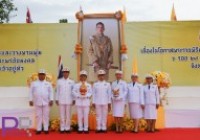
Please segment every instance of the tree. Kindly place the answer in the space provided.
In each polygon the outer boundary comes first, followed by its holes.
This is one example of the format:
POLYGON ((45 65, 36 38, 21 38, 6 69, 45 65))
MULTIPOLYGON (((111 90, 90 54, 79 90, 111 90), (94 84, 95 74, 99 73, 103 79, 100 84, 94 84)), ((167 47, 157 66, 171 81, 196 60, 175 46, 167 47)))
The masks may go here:
POLYGON ((15 15, 11 15, 11 12, 17 11, 17 8, 14 6, 13 1, 14 0, 0 0, 0 23, 8 23, 11 17, 17 16, 15 15))
POLYGON ((68 20, 66 19, 61 19, 60 18, 59 23, 68 23, 68 20))

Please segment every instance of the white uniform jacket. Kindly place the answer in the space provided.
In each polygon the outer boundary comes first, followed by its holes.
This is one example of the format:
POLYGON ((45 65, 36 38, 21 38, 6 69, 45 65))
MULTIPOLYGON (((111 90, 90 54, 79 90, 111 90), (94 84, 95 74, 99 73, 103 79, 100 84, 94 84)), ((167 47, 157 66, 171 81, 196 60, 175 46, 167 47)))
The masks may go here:
POLYGON ((48 102, 53 100, 53 89, 51 83, 47 81, 46 80, 42 81, 37 80, 37 81, 32 82, 30 89, 29 100, 32 101, 33 101, 34 105, 37 106, 44 106, 49 104, 50 103, 48 102))
POLYGON ((112 91, 115 90, 119 89, 119 95, 118 96, 114 96, 113 91, 112 94, 112 99, 115 100, 121 100, 126 101, 127 93, 127 83, 125 81, 121 80, 117 81, 119 82, 116 81, 112 82, 112 86, 110 87, 112 87, 112 91))
POLYGON ((127 97, 128 103, 137 103, 143 105, 144 105, 144 99, 143 86, 140 84, 136 82, 133 87, 133 82, 132 82, 128 84, 128 92, 127 97))
POLYGON ((73 90, 73 92, 72 92, 75 99, 76 106, 90 106, 90 98, 92 95, 92 88, 90 84, 86 82, 85 84, 86 84, 87 89, 87 93, 85 95, 81 95, 80 90, 80 88, 82 84, 80 81, 79 83, 75 84, 73 90))
POLYGON ((68 78, 66 79, 62 78, 57 81, 56 96, 56 100, 60 101, 59 102, 59 104, 66 104, 71 105, 73 101, 72 90, 75 83, 74 81, 68 78))
POLYGON ((145 104, 149 104, 153 105, 160 104, 160 98, 158 89, 157 85, 150 84, 150 85, 144 85, 143 88, 144 94, 144 98, 145 104), (150 88, 148 87, 150 86, 150 88))
POLYGON ((106 105, 111 103, 111 87, 110 83, 109 83, 105 81, 97 81, 99 82, 95 82, 93 86, 93 103, 97 105, 106 105))

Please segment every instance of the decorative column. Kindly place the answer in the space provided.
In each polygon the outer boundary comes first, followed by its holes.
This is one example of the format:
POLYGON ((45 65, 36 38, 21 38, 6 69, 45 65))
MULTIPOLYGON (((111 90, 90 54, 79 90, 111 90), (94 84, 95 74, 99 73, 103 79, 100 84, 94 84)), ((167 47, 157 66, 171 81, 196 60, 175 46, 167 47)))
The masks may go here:
POLYGON ((123 72, 123 78, 125 78, 126 72, 126 67, 125 62, 128 58, 127 53, 127 46, 125 45, 124 32, 124 25, 123 16, 126 16, 120 11, 118 11, 115 13, 115 17, 118 21, 119 19, 120 34, 120 48, 121 64, 121 69, 123 72))
POLYGON ((80 11, 75 14, 77 15, 75 15, 78 20, 77 31, 77 44, 75 45, 75 49, 74 53, 76 54, 77 64, 77 80, 79 80, 79 74, 81 70, 81 57, 83 49, 81 43, 82 27, 81 28, 82 24, 82 20, 84 19, 84 15, 82 10, 80 8, 80 11))

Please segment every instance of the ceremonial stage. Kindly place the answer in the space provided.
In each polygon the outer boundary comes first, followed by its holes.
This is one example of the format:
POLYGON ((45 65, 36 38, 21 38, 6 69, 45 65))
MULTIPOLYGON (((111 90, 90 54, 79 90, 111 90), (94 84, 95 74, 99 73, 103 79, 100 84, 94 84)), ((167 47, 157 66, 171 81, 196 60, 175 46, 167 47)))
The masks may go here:
POLYGON ((13 140, 11 139, 18 140, 39 140, 44 139, 53 140, 57 139, 62 140, 70 139, 71 140, 97 140, 101 139, 108 140, 112 139, 115 140, 120 140, 124 139, 129 140, 167 140, 171 139, 178 140, 199 140, 200 136, 200 129, 196 129, 192 128, 191 129, 187 128, 183 129, 162 129, 158 131, 160 132, 151 133, 141 132, 137 134, 128 132, 124 132, 123 134, 117 134, 114 132, 109 132, 105 134, 97 134, 93 131, 88 134, 78 134, 75 132, 70 133, 72 134, 61 134, 57 132, 51 132, 47 135, 43 134, 39 135, 35 135, 34 131, 31 131, 33 135, 31 137, 25 136, 19 136, 21 137, 14 136, 10 136, 2 137, 2 140, 13 140))
MULTIPOLYGON (((168 105, 165 104, 164 107, 160 108, 158 112, 158 119, 156 124, 157 128, 161 129, 166 128, 199 128, 200 124, 200 109, 199 111, 200 105, 200 96, 198 92, 196 91, 200 91, 200 87, 171 87, 167 96, 168 100, 168 105)), ((29 117, 32 121, 31 129, 35 127, 35 117, 34 108, 28 106, 28 95, 29 89, 26 87, 0 87, 0 115, 1 117, 6 116, 13 116, 18 118, 21 117, 29 117)), ((58 118, 58 108, 54 103, 54 105, 51 111, 51 115, 53 119, 58 118)), ((2 125, 2 120, 0 120, 0 129, 2 125)))

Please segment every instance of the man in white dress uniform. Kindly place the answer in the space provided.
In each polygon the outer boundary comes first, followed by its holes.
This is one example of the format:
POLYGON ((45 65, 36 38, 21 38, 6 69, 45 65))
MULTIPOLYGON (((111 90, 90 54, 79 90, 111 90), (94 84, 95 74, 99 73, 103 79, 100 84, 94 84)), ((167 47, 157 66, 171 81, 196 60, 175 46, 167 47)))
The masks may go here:
POLYGON ((93 88, 93 106, 96 110, 96 118, 97 124, 96 133, 102 132, 105 133, 107 132, 107 119, 108 111, 112 110, 111 109, 111 87, 110 83, 109 83, 105 81, 105 76, 106 72, 104 70, 100 70, 97 72, 98 76, 98 81, 94 83, 93 88))
POLYGON ((78 120, 78 133, 83 133, 83 132, 87 134, 89 133, 88 126, 88 121, 90 106, 90 99, 92 95, 92 89, 90 84, 86 82, 87 78, 87 71, 83 70, 80 73, 80 82, 76 83, 73 89, 73 96, 75 97, 75 101, 77 110, 78 120))
POLYGON ((68 68, 64 68, 62 71, 63 75, 63 78, 62 78, 57 81, 56 96, 56 103, 59 107, 60 119, 60 133, 65 133, 63 132, 70 133, 71 117, 71 109, 73 102, 72 90, 75 83, 73 80, 69 79, 70 70, 68 68))
POLYGON ((45 70, 44 69, 40 69, 38 73, 38 80, 31 83, 30 90, 29 98, 29 102, 30 106, 34 106, 35 107, 36 115, 36 134, 40 134, 42 130, 42 123, 43 125, 43 129, 45 134, 47 134, 49 133, 48 129, 49 125, 49 114, 50 106, 54 105, 53 104, 53 89, 51 83, 45 80, 46 74, 45 70))
POLYGON ((146 85, 143 87, 144 93, 145 106, 144 113, 144 117, 147 121, 147 132, 155 132, 155 125, 157 117, 157 110, 159 106, 160 102, 160 100, 159 93, 157 85, 154 85, 153 82, 153 76, 148 74, 145 78, 146 78, 146 85))
POLYGON ((139 119, 143 117, 144 101, 143 87, 142 86, 139 82, 138 84, 138 75, 137 73, 133 73, 131 76, 132 83, 131 81, 128 85, 128 100, 130 113, 130 117, 133 119, 134 123, 134 130, 131 132, 136 133, 138 132, 139 120, 139 119))
POLYGON ((115 73, 116 79, 116 81, 112 82, 112 99, 113 115, 115 120, 116 126, 116 132, 118 133, 122 133, 123 129, 122 123, 123 119, 125 106, 127 91, 127 84, 123 79, 122 81, 123 72, 119 70, 118 69, 115 73))

